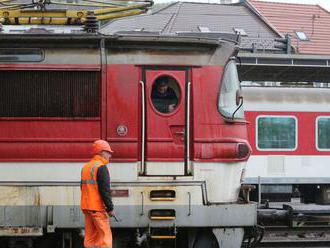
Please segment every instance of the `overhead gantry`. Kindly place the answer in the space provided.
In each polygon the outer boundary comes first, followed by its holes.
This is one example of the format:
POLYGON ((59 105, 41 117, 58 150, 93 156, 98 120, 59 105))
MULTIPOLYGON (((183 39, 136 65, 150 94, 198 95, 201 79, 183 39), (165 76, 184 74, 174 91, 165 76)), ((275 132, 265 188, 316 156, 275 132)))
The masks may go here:
POLYGON ((154 3, 150 0, 141 0, 143 1, 135 0, 131 1, 121 0, 102 1, 90 0, 81 0, 78 2, 64 2, 53 0, 40 0, 38 1, 32 0, 32 2, 27 1, 7 0, 0 0, 0 23, 7 25, 20 25, 35 24, 58 25, 81 25, 88 21, 88 16, 92 15, 95 16, 97 21, 105 21, 123 17, 131 16, 145 13, 154 3))

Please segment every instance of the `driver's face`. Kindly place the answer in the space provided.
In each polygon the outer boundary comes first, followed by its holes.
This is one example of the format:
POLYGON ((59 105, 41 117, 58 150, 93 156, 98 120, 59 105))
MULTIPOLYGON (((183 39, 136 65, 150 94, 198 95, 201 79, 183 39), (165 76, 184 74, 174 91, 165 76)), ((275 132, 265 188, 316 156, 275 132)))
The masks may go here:
POLYGON ((158 87, 158 91, 162 94, 163 94, 167 91, 168 87, 168 85, 159 85, 158 87))

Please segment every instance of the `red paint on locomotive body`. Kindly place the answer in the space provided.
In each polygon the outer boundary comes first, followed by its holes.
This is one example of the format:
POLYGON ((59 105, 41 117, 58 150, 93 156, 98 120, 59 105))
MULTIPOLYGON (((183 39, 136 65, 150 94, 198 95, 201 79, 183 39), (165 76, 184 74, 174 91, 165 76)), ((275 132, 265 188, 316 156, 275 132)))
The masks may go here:
POLYGON ((146 94, 146 161, 161 161, 184 162, 184 143, 185 121, 185 105, 186 93, 185 89, 187 81, 186 70, 190 70, 188 68, 185 70, 179 70, 147 69, 145 72, 146 94), (166 76, 172 78, 178 83, 179 93, 178 102, 176 107, 172 112, 166 113, 162 113, 156 109, 153 104, 151 96, 152 94, 153 85, 157 78, 166 76))
POLYGON ((80 71, 85 71, 83 70, 92 71, 90 70, 98 71, 101 69, 99 65, 95 64, 34 64, 30 63, 32 64, 0 64, 0 70, 48 70, 46 71, 53 70, 57 70, 55 71, 62 70, 67 70, 71 71, 75 70, 80 71))
POLYGON ((235 158, 232 153, 235 153, 235 145, 240 142, 247 143, 246 138, 247 137, 246 124, 238 122, 226 122, 219 112, 217 104, 221 87, 221 82, 223 74, 223 67, 218 67, 207 66, 194 69, 192 73, 193 89, 193 104, 194 114, 193 125, 194 129, 193 133, 194 139, 193 151, 195 160, 208 161, 227 161, 231 162, 247 160, 248 156, 241 158, 235 158))
MULTIPOLYGON (((246 132, 243 124, 228 123, 224 121, 217 108, 218 95, 220 91, 223 68, 218 66, 210 66, 198 68, 184 68, 180 70, 156 69, 146 70, 145 74, 146 88, 146 161, 172 162, 183 161, 184 153, 183 133, 185 124, 185 87, 190 78, 192 85, 192 95, 190 119, 191 130, 190 159, 198 161, 233 161, 244 160, 248 158, 239 159, 235 158, 236 145, 240 142, 246 143, 246 132), (174 78, 179 82, 181 94, 177 108, 171 113, 163 114, 157 111, 152 104, 151 96, 152 84, 156 78, 165 75, 174 78)), ((141 80, 142 68, 132 65, 109 65, 108 70, 108 83, 107 112, 108 118, 107 137, 117 152, 114 157, 114 161, 139 160, 141 140, 141 113, 141 86, 137 82, 141 80), (115 132, 119 124, 127 126, 128 131, 126 136, 120 136, 115 132)))
POLYGON ((85 161, 90 156, 89 143, 99 138, 100 130, 100 120, 68 120, 70 119, 54 120, 51 118, 44 118, 40 120, 36 119, 32 120, 31 118, 27 119, 23 118, 8 120, 0 119, 0 150, 1 152, 0 161, 85 161))
MULTIPOLYGON (((248 128, 248 132, 249 142, 252 148, 252 155, 315 155, 319 156, 326 155, 330 155, 330 151, 321 151, 317 149, 316 144, 316 121, 317 117, 324 116, 330 116, 330 112, 290 112, 282 111, 284 112, 276 111, 246 111, 246 118, 249 122, 248 128), (296 117, 297 121, 297 149, 290 151, 280 150, 261 150, 257 148, 256 141, 256 122, 258 116, 291 116, 296 117)), ((308 111, 308 109, 305 110, 308 111)))
POLYGON ((107 72, 107 94, 106 105, 107 121, 106 132, 107 138, 110 142, 115 152, 113 157, 113 161, 124 162, 133 161, 137 161, 141 159, 139 156, 140 152, 140 142, 141 136, 140 132, 141 128, 141 122, 140 118, 141 114, 141 101, 139 81, 141 78, 141 68, 134 65, 108 65, 107 72), (123 136, 118 135, 117 130, 119 125, 127 126, 127 134, 123 136))
MULTIPOLYGON (((115 151, 113 161, 120 162, 133 162, 141 160, 141 89, 140 80, 146 80, 146 161, 173 162, 184 161, 185 152, 184 141, 186 107, 185 103, 187 82, 191 82, 190 140, 190 159, 195 161, 216 162, 221 161, 228 162, 243 161, 247 160, 248 155, 241 158, 237 157, 239 143, 247 144, 247 135, 245 123, 226 122, 218 110, 217 106, 223 73, 223 66, 182 67, 166 69, 150 69, 130 64, 112 64, 107 66, 106 83, 101 82, 102 90, 106 90, 106 98, 101 97, 99 117, 79 118, 36 117, 0 118, 0 148, 1 154, 0 161, 84 161, 90 156, 88 147, 92 141, 101 138, 105 138, 110 141, 115 151), (164 114, 158 112, 152 104, 151 95, 152 86, 156 78, 165 75, 170 76, 178 82, 181 93, 177 107, 172 113, 164 114), (124 129, 126 133, 118 133, 118 128, 124 129), (107 137, 102 137, 104 132, 107 137)), ((97 68, 97 65, 21 65, 4 65, 6 69, 15 70, 33 69, 38 70, 58 70, 78 68, 97 68)))

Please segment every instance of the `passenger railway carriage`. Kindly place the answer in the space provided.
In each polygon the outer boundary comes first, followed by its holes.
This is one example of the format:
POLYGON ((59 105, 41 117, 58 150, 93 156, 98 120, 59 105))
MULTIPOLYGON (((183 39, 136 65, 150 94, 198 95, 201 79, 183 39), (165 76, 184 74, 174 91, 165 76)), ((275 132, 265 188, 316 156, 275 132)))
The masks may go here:
POLYGON ((236 65, 233 59, 237 53, 236 42, 220 39, 171 36, 151 36, 143 33, 110 36, 99 34, 26 34, 18 35, 2 34, 0 46, 0 171, 0 234, 6 247, 71 247, 76 245, 76 231, 83 229, 83 217, 79 207, 80 195, 79 181, 81 166, 91 157, 90 150, 93 141, 100 138, 108 140, 115 151, 110 167, 114 203, 118 221, 113 220, 115 247, 127 247, 132 244, 143 247, 148 244, 161 247, 175 243, 180 247, 239 247, 243 239, 244 231, 256 224, 256 204, 237 202, 244 168, 250 153, 245 120, 240 97, 236 65), (177 97, 175 105, 165 111, 160 110, 159 104, 164 104, 151 97, 155 82, 161 77, 166 78, 177 97))
POLYGON ((326 204, 330 203, 329 193, 330 175, 330 88, 272 87, 255 87, 243 87, 243 92, 246 118, 249 123, 248 128, 248 135, 252 150, 252 155, 248 162, 245 183, 262 184, 261 192, 264 200, 290 201, 291 196, 300 197, 302 202, 310 203, 310 202, 326 204))

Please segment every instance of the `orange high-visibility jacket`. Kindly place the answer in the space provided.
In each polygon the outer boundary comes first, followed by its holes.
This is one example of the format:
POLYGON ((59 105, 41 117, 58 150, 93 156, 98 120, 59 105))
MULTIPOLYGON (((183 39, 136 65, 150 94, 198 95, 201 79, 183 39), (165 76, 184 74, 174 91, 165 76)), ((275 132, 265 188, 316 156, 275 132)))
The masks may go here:
POLYGON ((107 161, 97 154, 92 160, 83 166, 81 174, 81 209, 83 210, 106 211, 105 206, 99 191, 97 181, 97 173, 99 168, 107 163, 107 161))

